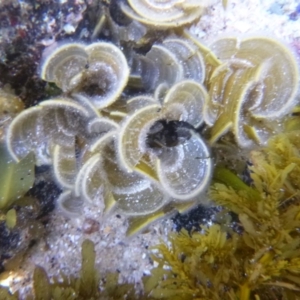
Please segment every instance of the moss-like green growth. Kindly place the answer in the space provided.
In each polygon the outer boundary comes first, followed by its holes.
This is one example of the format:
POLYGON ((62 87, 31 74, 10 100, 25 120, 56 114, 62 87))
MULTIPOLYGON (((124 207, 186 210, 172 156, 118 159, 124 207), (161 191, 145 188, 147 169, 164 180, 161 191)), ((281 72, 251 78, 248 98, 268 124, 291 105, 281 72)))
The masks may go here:
POLYGON ((156 247, 158 251, 153 258, 158 262, 158 267, 152 271, 152 277, 145 280, 145 289, 148 294, 157 299, 239 299, 243 300, 252 299, 300 299, 300 237, 298 228, 300 227, 300 195, 299 191, 300 177, 300 131, 295 131, 273 137, 265 149, 251 152, 251 159, 252 165, 249 169, 252 182, 251 186, 246 185, 239 177, 225 169, 217 169, 215 177, 216 182, 212 185, 209 192, 210 196, 216 203, 237 214, 244 232, 237 233, 232 228, 219 224, 215 224, 208 228, 202 226, 203 232, 192 232, 190 236, 185 230, 170 236, 170 246, 162 244, 156 247))

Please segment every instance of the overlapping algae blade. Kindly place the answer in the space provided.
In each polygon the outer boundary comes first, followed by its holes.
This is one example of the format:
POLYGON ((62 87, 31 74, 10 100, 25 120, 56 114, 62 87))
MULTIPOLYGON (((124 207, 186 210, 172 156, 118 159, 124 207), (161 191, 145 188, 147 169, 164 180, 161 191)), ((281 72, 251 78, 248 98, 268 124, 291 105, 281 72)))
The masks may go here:
MULTIPOLYGON (((117 285, 117 274, 109 275, 103 285, 95 266, 95 254, 92 242, 88 241, 83 242, 82 259, 82 268, 80 278, 64 278, 63 282, 50 283, 44 270, 38 266, 35 271, 34 280, 35 299, 217 299, 300 299, 300 237, 299 233, 300 221, 300 195, 299 191, 300 179, 300 132, 296 130, 273 137, 265 148, 251 152, 251 165, 249 169, 251 184, 247 185, 236 175, 227 169, 220 167, 215 170, 214 181, 209 190, 210 197, 219 205, 236 214, 239 220, 236 226, 230 226, 234 223, 219 219, 219 223, 208 227, 202 227, 202 232, 196 231, 188 232, 184 229, 179 233, 170 233, 168 245, 163 243, 156 246, 152 258, 159 265, 151 271, 151 275, 144 278, 144 294, 137 293, 132 284, 117 285)), ((0 291, 0 299, 10 299, 5 291, 0 291)), ((17 299, 14 294, 11 299, 17 299)))

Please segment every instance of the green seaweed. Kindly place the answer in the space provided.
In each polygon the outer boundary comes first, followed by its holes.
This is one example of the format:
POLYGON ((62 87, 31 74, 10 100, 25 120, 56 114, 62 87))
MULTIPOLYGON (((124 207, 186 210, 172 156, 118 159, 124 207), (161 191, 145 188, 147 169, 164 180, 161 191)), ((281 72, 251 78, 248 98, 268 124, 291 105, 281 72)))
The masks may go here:
POLYGON ((33 185, 35 176, 34 170, 35 162, 34 156, 33 152, 28 155, 18 163, 12 162, 10 157, 5 148, 1 143, 0 148, 0 167, 1 171, 0 176, 0 209, 6 209, 15 201, 26 193, 33 185))

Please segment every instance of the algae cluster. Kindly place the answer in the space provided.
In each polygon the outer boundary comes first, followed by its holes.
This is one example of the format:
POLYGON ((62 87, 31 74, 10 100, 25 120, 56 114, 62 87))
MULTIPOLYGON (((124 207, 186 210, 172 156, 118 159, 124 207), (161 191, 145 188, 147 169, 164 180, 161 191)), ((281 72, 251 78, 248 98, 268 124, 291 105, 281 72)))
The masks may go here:
MULTIPOLYGON (((144 35, 134 35, 130 41, 119 32, 119 26, 109 11, 104 8, 100 20, 111 26, 110 32, 117 40, 90 43, 89 44, 62 42, 54 50, 45 49, 40 66, 40 77, 47 82, 54 83, 61 89, 61 95, 25 109, 12 120, 7 128, 5 139, 8 151, 15 162, 19 162, 30 153, 34 153, 36 166, 51 165, 56 182, 64 190, 57 201, 59 208, 69 215, 75 216, 81 213, 79 206, 100 203, 102 209, 106 211, 114 210, 133 218, 143 218, 145 223, 128 231, 132 233, 140 230, 159 215, 164 215, 167 211, 184 210, 199 203, 206 190, 211 178, 213 164, 208 145, 198 132, 203 123, 203 111, 208 101, 208 92, 203 83, 205 76, 205 60, 197 45, 191 40, 175 36, 167 30, 155 37, 156 44, 152 44, 154 30, 146 21, 144 35), (170 135, 169 124, 179 124, 174 129, 171 137, 174 141, 173 145, 162 142, 170 135), (146 34, 152 35, 151 40, 143 39, 146 34), (160 126, 162 121, 166 124, 166 130, 160 126), (140 51, 140 47, 150 49, 140 51)), ((193 0, 180 3, 167 3, 161 6, 173 12, 171 16, 163 16, 171 22, 170 27, 180 27, 197 19, 202 8, 193 0), (189 14, 193 16, 186 21, 177 23, 176 19, 189 14)), ((130 24, 135 24, 136 20, 131 20, 125 27, 130 31, 130 24)), ((119 2, 121 11, 126 15, 123 4, 119 2)), ((164 15, 166 11, 158 9, 156 13, 164 15)))
POLYGON ((273 134, 281 131, 280 121, 294 108, 299 78, 296 58, 286 46, 274 39, 266 37, 232 38, 219 38, 207 48, 183 27, 197 20, 210 2, 184 1, 128 1, 127 7, 123 2, 117 3, 113 1, 103 8, 99 17, 99 35, 105 28, 109 33, 106 41, 86 43, 60 42, 54 47, 45 50, 40 65, 40 78, 61 88, 61 95, 41 102, 22 111, 8 125, 5 138, 7 148, 12 158, 17 162, 30 153, 34 153, 36 165, 50 165, 55 179, 63 191, 57 202, 60 209, 70 216, 80 215, 82 206, 97 203, 102 211, 116 211, 129 217, 131 226, 127 232, 131 234, 144 228, 151 222, 167 213, 178 211, 182 212, 206 200, 205 193, 210 182, 213 166, 213 160, 209 146, 216 147, 215 143, 230 132, 239 146, 246 149, 263 144, 273 134), (115 8, 127 21, 119 25, 113 13, 115 8), (154 26, 149 20, 158 20, 157 14, 164 20, 162 26, 154 26), (146 7, 150 12, 145 14, 146 7))
MULTIPOLYGON (((34 153, 35 163, 51 165, 56 182, 64 191, 58 199, 59 206, 71 215, 77 215, 76 204, 78 199, 85 200, 84 205, 102 198, 107 210, 115 208, 132 217, 128 233, 132 234, 170 212, 186 210, 206 199, 203 195, 210 181, 212 169, 212 158, 204 139, 208 140, 216 153, 228 140, 232 145, 230 150, 234 155, 240 151, 235 143, 244 149, 245 160, 235 159, 244 167, 248 177, 247 184, 241 180, 241 171, 233 164, 227 164, 227 168, 217 159, 213 182, 209 189, 209 197, 218 205, 238 216, 238 231, 229 218, 217 219, 214 225, 189 232, 183 229, 179 234, 170 234, 168 245, 162 244, 157 246, 152 258, 158 263, 151 276, 144 278, 144 294, 139 294, 131 284, 118 285, 116 274, 106 276, 106 283, 101 282, 94 266, 95 256, 92 243, 87 241, 83 245, 82 272, 80 278, 64 276, 63 282, 51 282, 42 268, 37 267, 34 276, 34 299, 294 299, 300 298, 300 239, 298 229, 300 224, 299 195, 300 158, 299 153, 299 121, 296 115, 286 121, 286 133, 277 134, 282 131, 283 119, 292 112, 298 90, 299 73, 296 60, 288 48, 277 41, 266 37, 252 37, 241 40, 234 38, 217 39, 208 49, 184 29, 166 30, 170 27, 180 27, 197 19, 203 12, 202 8, 194 10, 196 1, 176 1, 173 11, 179 21, 163 23, 157 34, 150 18, 142 22, 143 12, 135 8, 136 1, 128 1, 129 6, 120 5, 119 9, 125 16, 122 24, 117 23, 111 11, 117 5, 113 0, 108 8, 104 7, 93 35, 94 39, 105 28, 109 28, 109 42, 85 44, 68 43, 47 54, 41 66, 41 78, 55 84, 54 89, 59 96, 22 111, 13 121, 9 121, 6 138, 7 147, 11 156, 16 162, 5 166, 9 175, 34 153), (168 146, 164 123, 177 124, 175 145, 168 146), (116 55, 101 54, 100 48, 108 49, 116 55), (200 172, 188 172, 195 166, 200 172), (188 19, 181 17, 187 12, 188 19)), ((11 204, 32 185, 30 177, 21 194, 5 193, 6 225, 13 228, 17 217, 11 204)), ((2 288, 0 297, 17 299, 18 295, 11 295, 2 288)))
POLYGON ((214 181, 209 190, 209 196, 218 204, 238 215, 240 229, 236 230, 227 222, 220 222, 209 227, 203 227, 201 232, 195 231, 190 234, 184 229, 178 234, 170 234, 170 245, 161 244, 157 247, 158 253, 153 257, 160 265, 151 272, 157 279, 151 278, 145 286, 150 295, 159 299, 294 299, 299 299, 300 293, 300 283, 299 279, 300 267, 300 243, 299 228, 300 224, 299 191, 300 178, 299 131, 293 131, 278 135, 269 140, 268 146, 259 151, 252 151, 250 157, 251 164, 249 168, 251 184, 247 186, 236 174, 220 166, 215 172, 214 181))
MULTIPOLYGON (((233 172, 221 166, 215 172, 214 181, 209 190, 209 195, 217 205, 222 205, 225 210, 234 212, 238 216, 239 230, 232 226, 230 219, 220 219, 212 226, 202 226, 202 230, 192 230, 189 234, 184 228, 178 233, 170 233, 168 245, 163 243, 154 247, 152 258, 159 265, 151 271, 151 276, 143 277, 144 293, 136 292, 133 285, 127 284, 119 286, 117 282, 117 275, 109 275, 104 286, 99 280, 99 276, 94 267, 95 255, 92 242, 86 241, 83 245, 81 278, 65 278, 63 282, 50 283, 44 271, 39 267, 35 270, 34 281, 35 299, 217 299, 299 299, 300 295, 300 237, 299 233, 300 221, 300 194, 299 190, 300 156, 299 150, 300 142, 300 132, 296 130, 274 136, 268 143, 267 147, 251 152, 251 164, 249 168, 251 184, 247 185, 233 172)), ((2 291, 3 295, 8 292, 2 291)))

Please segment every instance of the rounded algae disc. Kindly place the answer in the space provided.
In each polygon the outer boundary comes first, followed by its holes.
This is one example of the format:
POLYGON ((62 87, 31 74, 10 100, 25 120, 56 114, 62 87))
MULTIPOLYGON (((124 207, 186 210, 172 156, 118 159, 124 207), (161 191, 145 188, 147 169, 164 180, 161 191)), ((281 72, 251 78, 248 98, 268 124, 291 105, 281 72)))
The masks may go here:
POLYGON ((85 50, 88 55, 89 63, 89 68, 87 71, 87 76, 89 80, 88 86, 81 88, 81 92, 85 93, 90 98, 92 102, 98 109, 108 106, 117 100, 126 85, 129 78, 129 69, 126 58, 121 50, 113 44, 105 42, 97 42, 86 47, 85 50), (92 84, 91 90, 95 89, 97 85, 98 96, 93 92, 87 91, 90 84, 92 84))
POLYGON ((204 119, 211 127, 212 125, 210 143, 215 142, 221 135, 225 134, 228 130, 232 131, 239 146, 244 147, 249 147, 256 143, 260 144, 266 141, 272 134, 272 126, 274 129, 274 120, 284 116, 294 106, 299 77, 295 59, 290 51, 276 40, 264 37, 255 37, 239 40, 232 38, 223 38, 216 41, 212 46, 213 50, 223 62, 220 66, 216 67, 212 73, 209 84, 209 89, 210 99, 204 109, 204 119))
POLYGON ((168 199, 162 191, 158 183, 150 180, 146 177, 136 172, 127 172, 119 166, 115 151, 115 140, 116 136, 115 132, 109 132, 103 136, 93 144, 89 151, 95 154, 90 157, 82 167, 78 175, 75 185, 76 195, 82 195, 88 202, 94 202, 99 196, 99 192, 103 197, 103 191, 109 190, 114 201, 116 207, 125 214, 132 215, 143 215, 155 211, 164 205, 168 199))
POLYGON ((87 64, 88 60, 88 56, 84 48, 84 44, 74 43, 69 43, 60 46, 56 49, 49 55, 41 65, 40 75, 42 79, 49 82, 53 82, 64 91, 72 90, 73 87, 70 84, 73 78, 82 72, 87 64))
POLYGON ((116 46, 107 42, 97 42, 86 46, 81 44, 73 43, 65 44, 54 51, 43 63, 41 69, 41 78, 49 82, 53 82, 65 92, 69 92, 80 93, 87 97, 93 104, 97 108, 102 108, 107 106, 116 101, 126 85, 129 77, 129 69, 126 58, 121 50, 116 46))
POLYGON ((75 149, 75 142, 67 147, 63 147, 59 145, 55 145, 53 151, 52 156, 52 160, 54 175, 58 183, 63 187, 67 188, 72 189, 74 185, 77 172, 76 164, 75 149))
POLYGON ((201 16, 203 11, 203 7, 201 7, 199 2, 191 1, 193 0, 181 1, 175 1, 167 0, 169 1, 146 0, 128 0, 129 6, 122 2, 121 5, 122 10, 127 16, 144 24, 158 28, 163 29, 174 27, 179 27, 191 23, 201 16))
POLYGON ((8 150, 12 158, 17 162, 38 147, 41 138, 39 128, 39 116, 41 112, 42 108, 39 106, 27 109, 23 111, 13 120, 8 128, 6 135, 6 142, 8 150))
POLYGON ((101 169, 105 176, 110 189, 115 200, 118 208, 120 210, 125 214, 131 215, 143 215, 154 212, 164 205, 168 199, 168 198, 163 192, 158 183, 135 171, 131 172, 125 171, 119 166, 115 151, 115 144, 112 138, 106 140, 106 142, 101 151, 103 159, 101 165, 101 169))
POLYGON ((240 40, 233 38, 223 38, 218 40, 211 45, 212 51, 223 61, 234 59, 238 59, 246 61, 256 67, 262 64, 264 69, 262 71, 264 75, 260 80, 264 87, 263 98, 262 103, 255 109, 251 112, 254 117, 261 118, 273 118, 281 116, 294 105, 294 99, 296 94, 299 77, 297 62, 290 50, 281 43, 274 39, 265 37, 251 37, 240 40))
POLYGON ((168 49, 163 45, 153 45, 148 53, 144 56, 136 56, 138 66, 137 68, 140 75, 142 83, 145 89, 152 91, 156 89, 159 84, 166 82, 169 86, 181 80, 184 76, 183 67, 177 57, 168 49))
POLYGON ((166 148, 157 160, 156 169, 157 167, 157 174, 160 181, 166 192, 173 198, 181 200, 190 200, 206 190, 212 175, 213 163, 207 146, 196 132, 192 137, 183 144, 176 147, 166 148))
POLYGON ((119 129, 119 124, 114 121, 110 119, 105 117, 100 117, 102 118, 95 118, 90 121, 87 126, 87 131, 90 133, 99 134, 97 135, 104 134, 110 131, 119 129))
POLYGON ((42 102, 37 106, 25 110, 16 117, 9 126, 6 137, 7 145, 9 151, 11 155, 16 161, 25 156, 31 151, 39 154, 39 149, 43 148, 47 149, 53 145, 58 144, 67 146, 77 132, 82 126, 81 122, 88 117, 88 111, 80 105, 66 98, 58 98, 42 102))
POLYGON ((205 76, 205 69, 204 60, 201 54, 196 47, 191 44, 188 40, 177 38, 170 38, 163 41, 163 45, 173 53, 177 57, 178 61, 182 64, 183 68, 183 77, 187 79, 192 79, 198 82, 203 83, 205 76))
POLYGON ((68 216, 71 217, 76 217, 80 216, 83 207, 83 203, 80 198, 76 197, 72 192, 71 190, 67 190, 60 194, 60 195, 57 200, 57 205, 60 210, 68 216))
POLYGON ((121 165, 129 172, 133 171, 143 156, 144 154, 142 151, 143 144, 145 143, 147 132, 153 123, 161 117, 159 113, 161 106, 157 104, 153 104, 145 107, 128 116, 127 118, 121 126, 121 130, 119 135, 118 148, 118 154, 121 165))
POLYGON ((166 113, 167 117, 175 112, 176 115, 176 105, 179 109, 179 116, 173 116, 173 119, 183 120, 189 123, 195 127, 199 126, 203 120, 203 114, 202 114, 204 106, 208 100, 208 95, 205 89, 201 84, 196 82, 192 80, 183 80, 172 87, 167 93, 164 100, 164 111, 169 113, 166 113))

